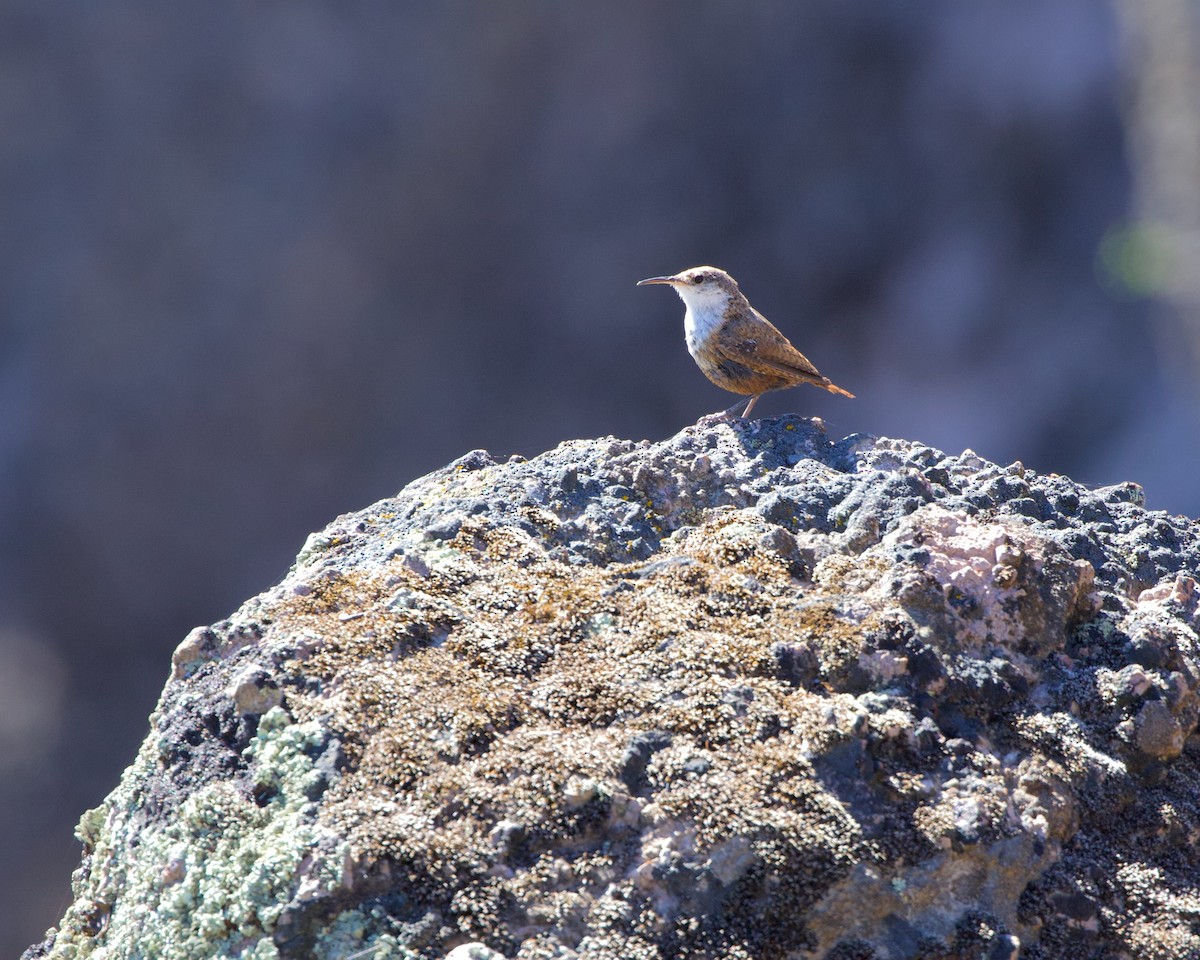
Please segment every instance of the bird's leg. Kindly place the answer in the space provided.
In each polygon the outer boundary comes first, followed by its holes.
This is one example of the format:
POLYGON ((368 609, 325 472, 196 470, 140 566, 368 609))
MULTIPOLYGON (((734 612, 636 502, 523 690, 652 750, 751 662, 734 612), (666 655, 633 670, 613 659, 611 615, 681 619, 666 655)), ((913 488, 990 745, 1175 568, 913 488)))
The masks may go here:
MULTIPOLYGON (((746 402, 744 398, 739 400, 730 407, 722 411, 701 417, 698 423, 704 425, 710 424, 733 418, 737 409, 746 402)), ((740 415, 741 418, 746 418, 761 394, 751 397, 745 409, 740 415)))

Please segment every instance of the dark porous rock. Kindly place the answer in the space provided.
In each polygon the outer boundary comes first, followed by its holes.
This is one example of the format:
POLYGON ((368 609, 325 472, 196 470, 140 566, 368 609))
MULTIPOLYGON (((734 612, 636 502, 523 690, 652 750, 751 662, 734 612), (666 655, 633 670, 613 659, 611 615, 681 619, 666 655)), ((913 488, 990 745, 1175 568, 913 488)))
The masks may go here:
POLYGON ((533 459, 498 462, 478 450, 310 538, 284 582, 181 643, 146 743, 114 793, 79 823, 84 852, 67 915, 27 957, 542 958, 1035 958, 1200 957, 1200 756, 1197 643, 1200 530, 1193 521, 1148 511, 1135 484, 1098 489, 908 442, 857 436, 833 442, 817 422, 792 418, 695 426, 664 442, 574 441, 533 459))

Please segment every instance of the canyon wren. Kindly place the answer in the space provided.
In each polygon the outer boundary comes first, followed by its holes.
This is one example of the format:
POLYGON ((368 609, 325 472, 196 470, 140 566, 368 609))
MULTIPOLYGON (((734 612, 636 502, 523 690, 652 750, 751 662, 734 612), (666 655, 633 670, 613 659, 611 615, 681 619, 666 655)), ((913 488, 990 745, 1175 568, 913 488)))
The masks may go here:
MULTIPOLYGON (((672 276, 654 277, 639 281, 637 285, 670 284, 685 304, 685 338, 689 352, 701 370, 712 383, 730 392, 751 396, 741 417, 748 417, 757 400, 765 392, 809 384, 852 399, 855 395, 832 383, 761 314, 751 306, 734 279, 721 269, 699 265, 672 276)), ((702 420, 729 418, 744 401, 740 400, 731 407, 702 420)))

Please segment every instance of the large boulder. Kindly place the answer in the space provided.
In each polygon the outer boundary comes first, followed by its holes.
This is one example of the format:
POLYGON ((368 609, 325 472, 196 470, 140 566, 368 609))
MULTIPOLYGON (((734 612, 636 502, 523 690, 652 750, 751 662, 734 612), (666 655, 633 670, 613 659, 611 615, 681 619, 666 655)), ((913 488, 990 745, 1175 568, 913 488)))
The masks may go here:
POLYGON ((79 823, 85 853, 68 913, 27 958, 397 957, 642 958, 1172 958, 1200 955, 1197 606, 1200 530, 1193 521, 1148 511, 1134 483, 1099 489, 909 442, 855 436, 834 443, 817 421, 792 418, 695 426, 664 442, 572 441, 529 461, 475 452, 311 537, 285 579, 223 622, 193 631, 179 647, 147 740, 116 791, 79 823))

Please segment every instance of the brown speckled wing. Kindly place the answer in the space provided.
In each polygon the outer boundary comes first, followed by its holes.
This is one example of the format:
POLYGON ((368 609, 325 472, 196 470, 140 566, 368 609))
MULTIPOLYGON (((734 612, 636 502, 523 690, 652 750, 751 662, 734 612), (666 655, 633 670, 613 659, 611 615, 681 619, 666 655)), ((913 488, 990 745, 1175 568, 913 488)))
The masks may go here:
POLYGON ((807 357, 794 348, 784 335, 755 310, 754 317, 735 314, 729 318, 721 329, 719 337, 714 337, 714 345, 728 359, 761 373, 780 375, 800 382, 809 381, 823 383, 825 379, 807 357))

